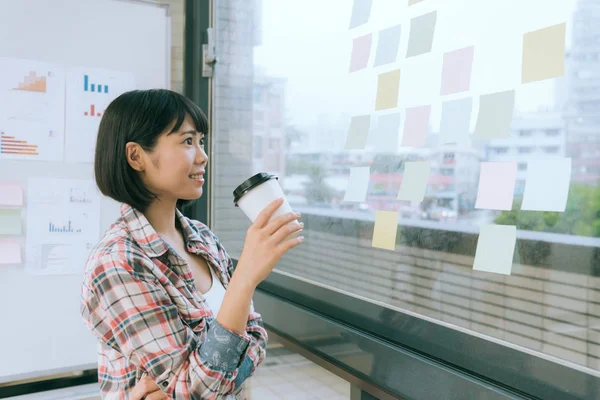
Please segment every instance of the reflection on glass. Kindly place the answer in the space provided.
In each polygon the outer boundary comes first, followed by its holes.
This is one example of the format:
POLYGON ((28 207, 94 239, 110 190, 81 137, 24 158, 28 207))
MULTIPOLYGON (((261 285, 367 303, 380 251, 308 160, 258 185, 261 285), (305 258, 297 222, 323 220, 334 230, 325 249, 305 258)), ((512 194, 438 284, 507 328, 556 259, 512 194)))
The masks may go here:
MULTIPOLYGON (((216 197, 229 200, 234 186, 253 173, 263 171, 279 175, 289 202, 305 216, 307 241, 282 261, 277 270, 403 310, 409 311, 532 350, 586 367, 591 374, 600 368, 600 258, 600 59, 597 39, 600 35, 600 0, 573 0, 551 3, 541 0, 510 0, 499 2, 429 0, 407 8, 406 2, 383 0, 374 2, 369 22, 348 31, 352 1, 293 1, 261 0, 247 6, 229 4, 218 9, 218 37, 236 44, 215 76, 215 130, 223 138, 215 145, 216 197), (524 33, 567 22, 565 76, 524 85, 521 81, 522 39, 524 33), (565 212, 521 211, 530 163, 537 159, 570 158, 572 169, 565 212), (513 268, 510 276, 472 271, 479 227, 489 224, 514 225, 518 229, 513 268), (517 163, 512 210, 502 211, 475 208, 482 162, 517 163), (516 90, 514 115, 505 139, 474 140, 480 96, 510 90, 516 90), (459 94, 440 95, 444 54, 471 46, 475 46, 470 87, 459 94), (440 138, 443 102, 465 99, 474 101, 468 133, 456 144, 444 144, 440 138), (438 18, 431 52, 406 59, 411 19, 436 10, 438 18), (423 201, 397 201, 407 162, 428 161, 431 169, 423 201), (375 214, 379 210, 398 212, 399 227, 395 252, 371 248, 375 214), (401 146, 406 108, 432 106, 423 147, 401 146), (375 111, 378 75, 401 69, 398 106, 390 110, 375 111), (374 67, 377 32, 402 24, 397 61, 374 67), (395 112, 402 112, 398 144, 385 149, 377 141, 377 118, 395 112), (364 150, 344 150, 352 116, 371 114, 371 126, 364 150), (344 201, 352 168, 371 168, 366 200, 357 202, 344 201), (374 35, 368 67, 349 73, 353 39, 370 33, 374 35), (256 14, 253 18, 237 18, 233 8, 256 14)), ((219 235, 241 245, 247 222, 228 205, 215 204, 215 227, 219 235)), ((240 250, 231 245, 230 251, 234 256, 240 250)))

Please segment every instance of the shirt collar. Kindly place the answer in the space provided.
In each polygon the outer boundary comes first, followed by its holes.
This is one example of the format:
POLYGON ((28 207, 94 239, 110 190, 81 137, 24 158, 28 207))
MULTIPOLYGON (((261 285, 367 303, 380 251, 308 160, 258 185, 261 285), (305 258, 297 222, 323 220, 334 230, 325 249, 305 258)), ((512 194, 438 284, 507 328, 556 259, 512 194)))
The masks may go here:
MULTIPOLYGON (((121 204, 121 216, 135 242, 139 245, 148 256, 153 257, 160 257, 169 250, 167 245, 154 229, 143 213, 127 204, 121 204)), ((182 232, 186 245, 199 244, 205 245, 198 230, 179 210, 176 210, 176 215, 182 228, 182 232)))

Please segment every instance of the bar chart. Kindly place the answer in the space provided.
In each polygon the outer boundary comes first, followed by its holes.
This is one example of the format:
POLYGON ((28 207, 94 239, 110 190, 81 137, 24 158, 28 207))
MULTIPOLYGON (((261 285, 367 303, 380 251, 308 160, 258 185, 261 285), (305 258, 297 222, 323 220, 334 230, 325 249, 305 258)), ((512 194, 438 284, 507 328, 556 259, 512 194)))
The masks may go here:
POLYGON ((20 140, 13 136, 6 135, 4 132, 0 132, 0 154, 20 155, 24 155, 35 156, 39 155, 38 146, 33 144, 29 144, 26 140, 20 140))
POLYGON ((96 106, 95 104, 91 104, 89 110, 84 112, 84 116, 99 117, 103 116, 102 115, 102 113, 96 111, 96 106))
POLYGON ((71 220, 70 218, 66 223, 58 224, 53 223, 55 222, 50 221, 48 224, 48 233, 80 233, 83 231, 79 228, 75 229, 71 220))
POLYGON ((87 75, 84 75, 84 91, 88 92, 88 91, 92 92, 101 93, 109 93, 109 86, 104 84, 90 83, 89 79, 89 75, 85 74, 87 75))
POLYGON ((40 76, 38 77, 35 71, 30 71, 29 75, 25 76, 23 82, 19 83, 17 87, 12 90, 15 90, 33 92, 46 93, 47 87, 46 76, 40 76))

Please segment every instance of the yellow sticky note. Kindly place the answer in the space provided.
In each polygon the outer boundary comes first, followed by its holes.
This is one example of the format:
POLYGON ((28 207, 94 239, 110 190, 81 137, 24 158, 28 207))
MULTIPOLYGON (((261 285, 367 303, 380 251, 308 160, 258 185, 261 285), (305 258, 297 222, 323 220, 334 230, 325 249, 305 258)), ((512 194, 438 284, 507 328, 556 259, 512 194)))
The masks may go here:
POLYGON ((0 181, 0 206, 23 206, 23 189, 21 183, 17 182, 5 181, 0 181))
POLYGON ((397 107, 400 81, 400 69, 384 73, 379 75, 378 80, 376 103, 375 110, 383 110, 397 107))
POLYGON ((22 235, 21 210, 19 209, 0 209, 0 235, 22 235))
POLYGON ((15 240, 0 240, 0 264, 19 264, 22 262, 21 253, 21 248, 19 243, 15 240))
POLYGON ((565 54, 566 24, 563 23, 524 34, 523 41, 522 83, 529 83, 563 76, 565 72, 565 54))
POLYGON ((376 211, 376 215, 375 224, 372 242, 372 247, 395 251, 395 247, 398 223, 398 212, 386 211, 376 211))

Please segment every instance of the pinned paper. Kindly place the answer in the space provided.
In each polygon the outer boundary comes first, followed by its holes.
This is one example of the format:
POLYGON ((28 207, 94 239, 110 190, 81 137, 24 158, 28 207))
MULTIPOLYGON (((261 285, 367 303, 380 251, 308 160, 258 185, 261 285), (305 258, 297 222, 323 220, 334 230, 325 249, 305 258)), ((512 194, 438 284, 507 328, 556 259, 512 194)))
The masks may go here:
POLYGON ((392 63, 396 61, 399 48, 401 33, 401 25, 397 25, 380 31, 378 37, 378 42, 374 66, 378 66, 392 63))
POLYGON ((348 150, 353 149, 364 149, 366 145, 368 135, 370 127, 370 115, 362 115, 358 116, 352 117, 350 126, 346 141, 345 147, 344 148, 348 150))
POLYGON ((572 166, 570 158, 553 158, 555 159, 535 160, 528 162, 527 169, 527 173, 522 206, 521 210, 564 212, 566 208, 568 198, 572 166))
POLYGON ((367 66, 370 54, 372 42, 372 34, 362 36, 358 37, 353 40, 353 46, 352 50, 350 67, 349 72, 354 72, 366 68, 367 66))
POLYGON ((377 127, 374 132, 375 146, 376 150, 382 152, 395 152, 398 148, 400 130, 401 120, 401 113, 394 113, 379 116, 377 123, 377 127))
POLYGON ((470 125, 472 109, 472 97, 463 99, 444 102, 442 106, 442 114, 440 128, 440 137, 439 144, 459 143, 463 143, 468 140, 470 129, 470 125))
POLYGON ((431 168, 431 163, 428 161, 420 161, 416 162, 405 162, 405 168, 399 192, 397 196, 397 200, 412 201, 416 201, 418 202, 423 201, 426 191, 427 184, 429 180, 431 168))
POLYGON ((344 201, 351 202, 364 202, 366 198, 368 189, 370 173, 370 167, 356 167, 350 169, 350 176, 348 186, 345 194, 344 201))
POLYGON ((511 125, 515 106, 515 90, 507 91, 480 96, 480 107, 474 135, 473 138, 486 140, 495 139, 506 138, 510 136, 511 125))
POLYGON ((424 1, 422 0, 408 0, 408 5, 411 6, 418 3, 424 1))
POLYGON ((472 46, 445 53, 444 55, 442 75, 441 95, 446 95, 468 91, 470 88, 473 61, 474 57, 474 47, 472 46))
POLYGON ((366 24, 369 20, 371 12, 372 4, 372 0, 354 0, 349 28, 352 29, 361 25, 366 24))
POLYGON ((372 243, 372 247, 390 250, 394 251, 395 249, 398 223, 398 212, 386 211, 376 211, 376 216, 373 236, 372 243))
POLYGON ((21 248, 19 242, 15 240, 0 240, 0 264, 18 264, 22 263, 21 252, 21 248))
POLYGON ((409 39, 406 57, 412 57, 431 52, 437 19, 437 11, 435 11, 412 19, 411 22, 409 39))
POLYGON ((429 131, 429 121, 431 112, 431 108, 430 104, 425 106, 415 107, 406 109, 406 112, 404 128, 402 139, 402 146, 411 147, 418 147, 425 146, 426 142, 426 137, 429 131))
POLYGON ((397 107, 400 81, 400 69, 381 74, 378 77, 377 95, 376 100, 375 110, 383 110, 397 107))
POLYGON ((475 208, 479 209, 500 210, 511 210, 513 202, 517 173, 517 162, 483 162, 481 165, 477 198, 475 208))
POLYGON ((512 269, 514 253, 516 242, 516 234, 517 230, 515 226, 491 225, 483 225, 480 229, 480 233, 477 246, 474 264, 474 270, 495 273, 499 274, 510 275, 512 269))
POLYGON ((0 206, 23 206, 23 188, 21 183, 12 181, 0 181, 0 206))
POLYGON ((564 75, 565 71, 566 24, 564 23, 542 29, 530 32, 524 34, 523 38, 522 83, 529 83, 558 77, 564 75))
POLYGON ((21 209, 0 209, 0 235, 22 235, 21 209))

